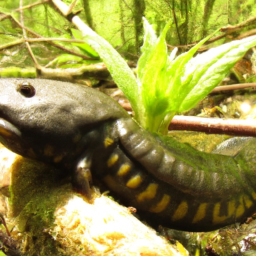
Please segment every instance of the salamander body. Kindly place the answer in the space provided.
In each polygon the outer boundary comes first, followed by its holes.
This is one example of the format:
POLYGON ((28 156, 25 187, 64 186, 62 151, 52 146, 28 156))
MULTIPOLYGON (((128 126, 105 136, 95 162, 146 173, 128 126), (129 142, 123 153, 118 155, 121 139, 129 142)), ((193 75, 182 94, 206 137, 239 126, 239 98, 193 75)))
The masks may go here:
POLYGON ((54 164, 56 166, 75 173, 79 170, 90 170, 92 175, 103 181, 108 188, 120 196, 126 204, 137 208, 140 212, 144 212, 159 223, 176 229, 198 231, 205 231, 214 229, 243 220, 256 210, 256 162, 255 158, 256 146, 256 138, 237 138, 231 139, 219 145, 215 152, 209 154, 197 151, 190 146, 179 143, 171 138, 152 134, 144 130, 114 101, 109 97, 93 89, 69 83, 35 79, 0 79, 0 140, 7 148, 23 156, 54 164))

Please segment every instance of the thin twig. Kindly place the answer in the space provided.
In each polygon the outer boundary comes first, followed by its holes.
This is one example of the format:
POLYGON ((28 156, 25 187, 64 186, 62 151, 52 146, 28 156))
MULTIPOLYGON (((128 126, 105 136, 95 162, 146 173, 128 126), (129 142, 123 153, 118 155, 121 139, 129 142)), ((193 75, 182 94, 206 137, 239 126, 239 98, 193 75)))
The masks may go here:
MULTIPOLYGON (((30 29, 24 26, 16 19, 10 15, 9 15, 18 25, 21 29, 25 29, 25 30, 39 39, 43 39, 42 41, 47 41, 47 42, 55 47, 60 49, 66 52, 80 57, 87 60, 94 60, 98 58, 96 58, 88 57, 82 54, 77 53, 60 45, 55 43, 49 38, 47 39, 36 33, 30 29)), ((0 50, 17 45, 26 41, 22 39, 19 39, 19 40, 0 46, 0 50)), ((85 42, 81 40, 71 39, 67 39, 61 38, 53 41, 57 41, 72 42, 80 43, 84 43, 85 42), (69 41, 64 41, 67 40, 69 41), (71 40, 73 41, 70 41, 71 40)), ((28 39, 31 40, 30 42, 32 42, 33 39, 28 39)), ((34 38, 35 42, 37 42, 36 38, 35 40, 34 38)), ((0 20, 1 22, 1 18, 0 16, 0 20)), ((41 42, 40 40, 38 41, 41 42)), ((23 7, 22 9, 24 9, 23 7)))
POLYGON ((67 12, 67 14, 70 14, 75 6, 77 1, 78 0, 73 0, 73 2, 71 3, 67 12))
MULTIPOLYGON (((13 10, 16 11, 20 11, 26 9, 33 8, 35 6, 50 2, 50 0, 41 0, 41 1, 31 4, 24 6, 20 8, 13 10)), ((0 21, 1 21, 10 17, 11 15, 9 14, 5 14, 0 17, 0 21)))
POLYGON ((50 0, 41 0, 41 1, 34 3, 21 7, 17 9, 14 10, 16 11, 20 11, 25 9, 29 9, 35 7, 35 6, 50 2, 50 0))
POLYGON ((229 32, 230 34, 230 31, 237 31, 237 30, 245 27, 251 25, 251 23, 256 23, 256 17, 252 17, 254 18, 251 18, 247 20, 233 26, 230 25, 222 28, 219 30, 222 32, 229 32))
MULTIPOLYGON (((172 120, 171 124, 169 126, 169 130, 182 130, 202 132, 212 134, 224 134, 236 136, 256 136, 256 120, 248 120, 228 119, 222 120, 224 119, 212 118, 205 118, 189 116, 183 116, 175 115, 172 120)), ((128 111, 132 111, 130 104, 126 102, 118 102, 124 109, 128 111)))
POLYGON ((23 28, 22 27, 23 35, 23 36, 26 42, 25 43, 29 53, 34 63, 37 70, 40 70, 40 66, 37 61, 29 44, 26 39, 27 39, 27 34, 25 28, 24 30, 25 25, 24 27, 23 11, 22 6, 23 8, 23 0, 20 0, 20 18, 21 24, 23 28))
POLYGON ((0 46, 0 50, 5 49, 9 47, 11 47, 22 43, 29 42, 46 42, 59 41, 75 43, 84 43, 84 41, 82 40, 74 39, 58 38, 45 38, 41 37, 43 38, 28 38, 20 39, 14 42, 13 42, 0 46))
MULTIPOLYGON (((226 33, 223 34, 212 38, 210 39, 202 45, 207 45, 214 42, 219 40, 225 37, 230 36, 230 34, 237 32, 236 30, 240 29, 244 28, 238 25, 236 26, 238 27, 234 26, 230 27, 230 31, 228 26, 220 29, 221 32, 226 32, 226 33), (228 33, 224 30, 226 30, 229 31, 228 33), (236 27, 236 29, 234 28, 236 27)), ((167 44, 167 47, 170 49, 174 49, 175 47, 180 48, 190 48, 197 44, 200 41, 196 41, 189 44, 183 45, 175 45, 175 46, 167 44)), ((233 39, 238 40, 239 40, 243 38, 251 36, 256 34, 256 30, 254 29, 251 30, 246 32, 233 39)), ((208 50, 208 48, 202 46, 202 47, 199 48, 198 52, 202 52, 203 51, 208 50)))
POLYGON ((16 41, 3 45, 0 46, 0 50, 4 49, 27 42, 47 42, 56 47, 63 50, 64 51, 72 54, 83 58, 84 59, 91 60, 95 60, 98 58, 93 58, 87 57, 81 54, 76 53, 72 51, 54 43, 53 41, 58 41, 74 43, 84 43, 84 41, 83 40, 75 39, 56 38, 45 38, 41 37, 39 38, 35 38, 19 39, 16 41))
POLYGON ((237 37, 236 36, 236 40, 239 40, 247 37, 252 36, 256 34, 256 29, 251 29, 253 30, 247 31, 241 34, 237 37))
POLYGON ((25 42, 25 40, 23 39, 19 39, 15 41, 10 43, 5 44, 0 46, 0 50, 6 49, 10 47, 14 47, 13 46, 21 44, 25 42))
POLYGON ((245 89, 250 88, 255 89, 256 87, 256 83, 244 83, 242 84, 235 84, 223 86, 219 86, 213 89, 210 94, 213 94, 217 92, 231 91, 232 90, 245 89))
MULTIPOLYGON (((202 132, 212 134, 224 134, 236 136, 256 136, 256 120, 246 120, 228 119, 222 120, 224 119, 212 118, 205 118, 189 116, 182 116, 176 115, 172 120, 171 124, 169 126, 169 130, 182 130, 202 132)), ((130 104, 126 102, 125 103, 119 102, 119 103, 124 109, 128 111, 132 111, 130 104)))
POLYGON ((7 235, 10 237, 11 235, 9 230, 5 221, 5 219, 2 213, 0 213, 0 221, 4 226, 6 230, 7 235))
POLYGON ((206 118, 187 116, 175 116, 169 126, 169 130, 182 130, 202 132, 206 133, 219 134, 224 134, 236 136, 252 136, 256 137, 256 120, 240 120, 230 119, 224 120, 216 118, 206 118))
POLYGON ((76 43, 84 43, 84 40, 74 39, 58 38, 27 38, 26 41, 29 42, 41 42, 45 41, 43 42, 59 41, 67 42, 76 43))

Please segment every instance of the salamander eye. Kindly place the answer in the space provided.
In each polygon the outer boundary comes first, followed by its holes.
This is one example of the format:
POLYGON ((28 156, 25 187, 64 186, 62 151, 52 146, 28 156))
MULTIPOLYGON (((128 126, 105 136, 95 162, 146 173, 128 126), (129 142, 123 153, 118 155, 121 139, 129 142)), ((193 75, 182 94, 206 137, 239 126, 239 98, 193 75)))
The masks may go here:
POLYGON ((18 86, 17 91, 21 93, 23 96, 28 97, 33 97, 35 95, 36 91, 34 87, 29 83, 27 82, 25 82, 19 85, 18 86))

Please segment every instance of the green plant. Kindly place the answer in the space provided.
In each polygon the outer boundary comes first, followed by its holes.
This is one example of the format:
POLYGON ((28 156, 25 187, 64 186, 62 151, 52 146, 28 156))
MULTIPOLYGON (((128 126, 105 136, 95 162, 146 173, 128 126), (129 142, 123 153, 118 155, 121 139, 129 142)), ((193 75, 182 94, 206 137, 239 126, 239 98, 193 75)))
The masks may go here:
POLYGON ((173 50, 169 56, 167 49, 165 38, 169 25, 168 23, 158 39, 151 25, 144 18, 144 43, 142 47, 142 54, 138 62, 137 73, 137 78, 122 57, 117 53, 109 43, 94 32, 88 26, 83 33, 83 39, 96 50, 105 63, 118 86, 123 92, 130 102, 135 114, 135 119, 146 129, 152 132, 159 132, 163 134, 167 133, 169 123, 175 114, 192 108, 214 88, 218 85, 238 60, 243 57, 247 50, 256 45, 256 36, 249 37, 242 40, 230 42, 193 57, 200 46, 212 36, 209 36, 201 41, 187 52, 182 54, 175 58, 177 49, 173 50))

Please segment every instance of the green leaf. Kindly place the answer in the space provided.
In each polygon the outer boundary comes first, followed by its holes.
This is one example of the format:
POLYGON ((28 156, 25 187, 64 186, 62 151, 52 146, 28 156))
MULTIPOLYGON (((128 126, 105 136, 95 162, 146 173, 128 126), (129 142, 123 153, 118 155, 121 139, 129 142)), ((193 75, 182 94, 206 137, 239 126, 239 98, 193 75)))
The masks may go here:
MULTIPOLYGON (((138 64, 138 71, 140 90, 144 108, 143 119, 139 121, 143 127, 151 131, 156 132, 160 130, 165 133, 167 132, 167 128, 170 121, 179 108, 181 102, 183 101, 187 94, 192 88, 188 88, 182 83, 181 79, 185 71, 185 66, 193 56, 198 49, 211 35, 192 48, 190 51, 179 56, 174 60, 177 50, 178 49, 173 50, 170 56, 168 56, 167 47, 165 41, 166 34, 170 25, 168 23, 159 37, 156 41, 152 27, 144 20, 145 35, 144 39, 143 52, 138 64)), ((189 82, 188 78, 185 82, 189 82)))
POLYGON ((256 36, 252 36, 241 40, 231 42, 212 49, 195 57, 187 64, 186 69, 183 80, 190 80, 187 86, 193 88, 188 94, 184 100, 179 107, 180 112, 188 110, 193 107, 203 98, 215 87, 222 81, 229 71, 235 64, 238 60, 242 58, 245 53, 252 47, 256 45, 256 36))
MULTIPOLYGON (((99 54, 89 45, 85 43, 81 44, 83 43, 71 43, 76 46, 83 52, 87 55, 91 57, 98 58, 99 58, 99 54)), ((83 39, 83 35, 82 34, 79 30, 73 29, 71 29, 73 36, 77 39, 81 39, 81 40, 83 39)))
POLYGON ((156 45, 157 41, 157 37, 152 27, 144 17, 143 18, 143 24, 145 33, 144 36, 144 42, 142 48, 141 46, 141 51, 142 55, 140 57, 137 65, 138 67, 138 77, 141 81, 142 79, 144 70, 152 50, 156 45))
POLYGON ((83 53, 90 57, 97 58, 99 58, 99 56, 88 44, 82 43, 84 44, 78 43, 72 43, 73 45, 78 47, 83 53))
POLYGON ((212 34, 202 40, 196 45, 187 52, 182 54, 175 59, 175 60, 171 62, 167 72, 169 83, 168 88, 166 91, 166 96, 169 97, 170 104, 169 107, 168 111, 174 111, 178 112, 179 110, 180 105, 183 101, 189 92, 193 89, 193 84, 189 82, 192 78, 192 74, 190 74, 184 78, 184 75, 186 71, 186 66, 196 52, 200 47, 202 45, 214 34, 218 31, 218 30, 212 34))
POLYGON ((111 75, 118 86, 123 92, 130 102, 133 109, 135 113, 135 116, 138 120, 140 113, 139 108, 141 101, 138 91, 138 87, 136 79, 132 71, 129 67, 126 62, 114 48, 103 38, 93 31, 93 30, 83 23, 80 23, 78 19, 77 24, 76 22, 78 28, 82 31, 83 35, 83 40, 91 46, 100 56, 104 62, 108 69, 111 75))
POLYGON ((145 30, 144 43, 142 47, 142 55, 138 62, 138 78, 137 80, 125 61, 109 43, 84 24, 76 23, 83 33, 82 37, 101 57, 105 63, 118 86, 123 92, 130 102, 135 113, 135 117, 142 126, 152 132, 161 132, 165 134, 171 120, 175 113, 190 109, 192 107, 212 90, 225 76, 229 70, 245 53, 250 48, 256 44, 256 37, 253 37, 223 45, 193 58, 193 56, 201 45, 205 43, 212 35, 209 36, 201 41, 187 52, 182 54, 175 59, 177 49, 174 49, 169 57, 168 54, 165 39, 169 24, 166 25, 158 40, 154 31, 150 24, 144 18, 144 28, 145 30))
POLYGON ((64 54, 60 55, 53 60, 53 62, 58 64, 59 65, 69 62, 79 63, 80 61, 80 64, 83 60, 82 57, 77 56, 70 54, 64 54))
MULTIPOLYGON (((139 79, 140 91, 142 99, 146 114, 143 113, 143 119, 139 120, 143 127, 147 129, 152 130, 152 124, 154 127, 157 122, 151 120, 151 117, 161 116, 161 120, 164 116, 164 113, 168 102, 162 99, 162 93, 166 88, 167 83, 166 78, 166 64, 168 56, 167 53, 167 48, 165 42, 165 37, 167 32, 169 28, 169 24, 167 24, 158 40, 155 40, 154 36, 152 36, 152 33, 146 33, 145 40, 149 40, 144 42, 142 61, 140 59, 138 68, 139 74, 139 79)), ((146 22, 144 22, 146 28, 149 32, 148 26, 146 22)))

